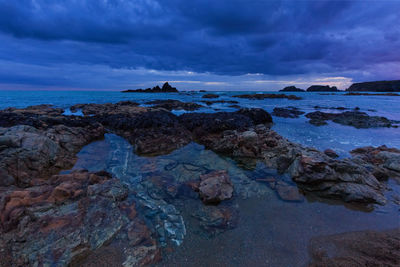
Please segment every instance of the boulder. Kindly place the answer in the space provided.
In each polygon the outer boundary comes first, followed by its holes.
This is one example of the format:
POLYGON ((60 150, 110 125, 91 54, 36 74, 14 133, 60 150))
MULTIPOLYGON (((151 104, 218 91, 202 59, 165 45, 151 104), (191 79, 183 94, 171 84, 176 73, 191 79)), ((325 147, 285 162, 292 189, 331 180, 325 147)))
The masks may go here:
POLYGON ((199 191, 199 195, 204 204, 217 204, 224 200, 232 198, 233 190, 233 185, 229 178, 227 171, 213 171, 213 172, 206 174, 200 176, 200 182, 198 190, 199 191))

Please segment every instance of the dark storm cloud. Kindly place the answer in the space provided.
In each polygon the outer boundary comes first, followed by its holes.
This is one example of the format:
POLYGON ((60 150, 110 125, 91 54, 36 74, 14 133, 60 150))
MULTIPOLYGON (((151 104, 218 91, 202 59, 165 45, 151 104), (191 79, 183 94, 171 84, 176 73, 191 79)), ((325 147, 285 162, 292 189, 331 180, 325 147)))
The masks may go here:
MULTIPOLYGON (((112 0, 91 1, 75 0, 68 1, 54 0, 22 0, 18 1, 0 0, 0 60, 30 65, 46 66, 53 69, 61 64, 71 64, 84 66, 105 65, 115 69, 135 69, 140 68, 167 71, 188 71, 232 76, 253 73, 276 76, 313 74, 328 75, 348 74, 355 80, 389 78, 398 78, 400 62, 400 40, 399 35, 400 1, 263 1, 231 0, 227 1, 191 0, 140 0, 136 1, 112 0), (392 68, 384 75, 372 71, 375 65, 381 67, 388 63, 392 68)), ((10 75, 0 72, 0 83, 17 81, 47 84, 61 82, 67 85, 74 77, 66 76, 62 68, 58 69, 60 78, 48 77, 32 67, 24 73, 9 66, 10 75)), ((8 68, 3 66, 0 71, 8 68)))

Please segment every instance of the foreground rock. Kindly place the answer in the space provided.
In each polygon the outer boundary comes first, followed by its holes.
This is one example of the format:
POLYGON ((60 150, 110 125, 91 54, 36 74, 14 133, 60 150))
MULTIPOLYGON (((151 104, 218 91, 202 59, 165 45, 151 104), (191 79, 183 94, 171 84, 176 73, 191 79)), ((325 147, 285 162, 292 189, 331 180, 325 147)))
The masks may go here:
POLYGON ((200 182, 198 190, 199 191, 199 195, 204 204, 217 204, 224 200, 232 198, 233 190, 233 185, 229 178, 227 171, 215 171, 210 173, 206 174, 200 176, 200 182))
MULTIPOLYGON (((196 140, 216 152, 240 158, 252 158, 261 160, 269 167, 277 170, 281 173, 288 173, 301 189, 325 198, 334 198, 341 199, 347 202, 352 202, 375 203, 384 204, 386 200, 382 193, 385 187, 368 167, 366 167, 367 163, 349 159, 334 159, 315 149, 309 148, 290 142, 273 131, 268 129, 264 126, 259 125, 252 130, 244 132, 234 131, 223 131, 218 135, 214 134, 210 134, 196 140)), ((383 171, 388 172, 387 168, 383 171)))
MULTIPOLYGON (((378 203, 382 204, 386 202, 383 192, 385 185, 381 183, 383 177, 392 177, 394 173, 398 173, 396 165, 388 162, 378 166, 361 157, 356 157, 349 159, 336 159, 320 151, 293 143, 282 137, 269 128, 272 122, 272 117, 263 109, 241 109, 235 112, 201 113, 187 113, 178 117, 164 109, 150 108, 131 106, 127 109, 122 104, 110 114, 104 114, 101 110, 89 117, 63 116, 31 116, 9 113, 5 116, 0 115, 0 120, 3 124, 24 123, 35 125, 35 130, 24 125, 22 129, 6 128, 2 129, 2 135, 7 136, 0 141, 1 154, 6 150, 6 155, 19 155, 11 151, 18 149, 13 138, 7 132, 22 132, 20 140, 28 140, 24 150, 32 150, 37 141, 34 136, 25 136, 25 132, 32 132, 36 135, 51 136, 51 140, 61 140, 54 147, 55 155, 62 151, 76 142, 67 157, 61 157, 62 161, 55 160, 49 161, 47 156, 38 156, 45 159, 42 164, 44 168, 31 172, 32 167, 31 158, 32 153, 26 153, 27 162, 25 178, 21 179, 20 174, 14 175, 11 162, 15 162, 15 158, 8 156, 4 158, 14 160, 6 161, 1 157, 4 167, 2 184, 9 185, 14 183, 29 185, 31 179, 29 175, 33 174, 39 176, 43 174, 43 170, 53 170, 55 165, 58 170, 65 166, 66 158, 72 158, 74 154, 82 144, 102 135, 104 127, 124 137, 134 145, 136 153, 147 155, 159 155, 168 153, 191 142, 195 141, 216 152, 238 159, 261 160, 269 167, 290 175, 293 181, 306 193, 311 193, 326 198, 337 198, 349 202, 378 203), (54 123, 65 123, 61 127, 67 127, 68 131, 74 130, 71 135, 67 135, 64 128, 51 135, 58 126, 54 123), (87 123, 89 128, 76 127, 87 123), (85 136, 79 135, 78 129, 85 132, 85 136)), ((43 150, 54 146, 44 145, 43 150)), ((46 155, 54 155, 44 150, 46 155)), ((21 172, 20 167, 17 173, 21 172)))
POLYGON ((278 91, 282 92, 305 92, 305 90, 303 89, 298 88, 294 86, 288 86, 284 88, 278 91))
POLYGON ((333 86, 331 87, 327 85, 326 86, 320 85, 312 85, 305 91, 310 92, 339 92, 339 91, 336 86, 333 86))
POLYGON ((353 92, 400 92, 400 80, 393 80, 391 81, 381 81, 369 82, 355 83, 350 86, 346 91, 353 92))
POLYGON ((36 179, 32 181, 32 187, 22 189, 15 187, 0 187, 0 208, 1 212, 0 221, 0 250, 1 266, 67 266, 83 260, 99 249, 109 244, 114 244, 119 249, 121 257, 120 265, 129 266, 134 266, 153 263, 159 259, 160 252, 156 242, 152 238, 149 230, 142 220, 136 215, 135 203, 127 199, 128 189, 118 180, 114 179, 106 172, 91 173, 84 171, 80 171, 69 174, 57 175, 45 180, 36 179))
POLYGON ((372 165, 374 174, 378 179, 382 180, 386 180, 390 177, 400 180, 400 150, 395 148, 389 148, 385 146, 373 147, 369 146, 355 149, 350 152, 352 155, 354 160, 361 162, 365 162, 372 165))
POLYGON ((136 89, 132 90, 132 89, 121 91, 124 93, 172 93, 177 93, 178 91, 177 89, 171 86, 170 86, 168 82, 164 83, 161 89, 158 85, 152 88, 142 89, 136 89))
POLYGON ((272 115, 280 117, 289 118, 300 118, 298 117, 306 112, 301 111, 297 108, 296 107, 280 108, 278 107, 273 109, 272 115))
POLYGON ((315 267, 324 266, 400 266, 400 228, 391 230, 379 232, 380 231, 363 231, 346 233, 327 236, 316 237, 310 240, 309 249, 312 259, 309 266, 315 267))
POLYGON ((318 126, 326 124, 326 120, 330 120, 336 123, 349 126, 352 126, 356 128, 366 128, 389 127, 395 127, 394 123, 396 122, 380 116, 370 116, 364 112, 354 111, 350 111, 339 113, 328 113, 316 111, 306 114, 306 118, 310 118, 310 123, 314 125, 318 126))
POLYGON ((22 187, 26 186, 30 184, 31 179, 38 177, 47 177, 60 171, 60 170, 72 167, 76 159, 75 154, 84 146, 93 141, 103 137, 105 129, 100 123, 91 121, 85 118, 75 117, 68 118, 64 116, 58 116, 59 112, 49 110, 45 106, 45 111, 41 110, 37 112, 4 111, 0 111, 0 186, 15 184, 22 187), (56 114, 56 116, 42 115, 44 114, 56 114))
POLYGON ((280 99, 285 98, 291 100, 300 100, 303 98, 294 95, 276 94, 269 94, 263 93, 261 94, 250 94, 234 95, 233 97, 250 99, 255 100, 262 100, 267 98, 274 99, 280 99))

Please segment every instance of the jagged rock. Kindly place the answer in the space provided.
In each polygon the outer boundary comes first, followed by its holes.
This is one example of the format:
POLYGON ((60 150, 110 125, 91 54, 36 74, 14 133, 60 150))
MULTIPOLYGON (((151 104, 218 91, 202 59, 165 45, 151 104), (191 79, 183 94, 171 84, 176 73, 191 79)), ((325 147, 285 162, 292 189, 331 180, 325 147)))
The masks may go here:
POLYGON ((135 152, 142 155, 156 155, 167 154, 178 148, 182 147, 192 141, 192 134, 179 122, 178 117, 171 113, 164 110, 159 110, 157 111, 149 111, 135 115, 129 114, 120 114, 96 117, 102 124, 124 137, 135 146, 135 152))
POLYGON ((158 85, 152 88, 142 89, 136 89, 132 90, 132 89, 121 91, 124 93, 168 93, 172 92, 174 93, 178 92, 178 90, 170 85, 169 84, 168 82, 164 83, 161 89, 158 85))
POLYGON ((31 126, 21 125, 8 128, 0 128, 0 137, 3 141, 0 153, 0 167, 5 175, 1 183, 10 183, 13 178, 18 186, 25 186, 29 185, 32 178, 39 177, 47 177, 58 172, 63 169, 72 167, 76 159, 75 154, 85 145, 92 141, 100 138, 104 135, 105 129, 99 124, 93 124, 85 127, 68 127, 64 125, 56 125, 51 127, 46 130, 40 130, 31 126))
POLYGON ((35 179, 33 186, 23 189, 14 187, 2 188, 0 192, 0 233, 0 266, 33 266, 42 265, 67 266, 83 259, 98 249, 116 239, 121 240, 128 250, 121 249, 121 253, 125 259, 134 255, 138 265, 150 259, 156 259, 159 252, 157 244, 148 233, 148 229, 136 215, 135 204, 126 199, 128 189, 119 180, 113 179, 107 172, 90 173, 86 171, 78 171, 70 174, 56 175, 46 179, 35 179), (141 228, 133 227, 141 224, 141 228), (136 233, 132 234, 133 229, 136 233))

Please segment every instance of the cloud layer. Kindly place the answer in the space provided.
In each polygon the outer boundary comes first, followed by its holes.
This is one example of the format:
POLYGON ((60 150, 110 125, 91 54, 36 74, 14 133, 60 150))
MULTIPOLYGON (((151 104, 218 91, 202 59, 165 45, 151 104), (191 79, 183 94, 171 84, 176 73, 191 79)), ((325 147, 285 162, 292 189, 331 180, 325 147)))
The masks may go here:
POLYGON ((181 0, 101 0, 97 1, 71 0, 26 0, 16 1, 0 0, 0 84, 0 89, 17 84, 34 88, 45 87, 100 89, 117 89, 151 84, 161 80, 188 81, 183 86, 189 89, 203 87, 223 89, 279 89, 280 81, 303 85, 316 82, 333 83, 342 77, 340 86, 344 87, 351 81, 390 79, 400 78, 400 1, 296 1, 222 0, 218 1, 202 0, 185 1, 181 0), (253 88, 246 88, 250 84, 253 88))

